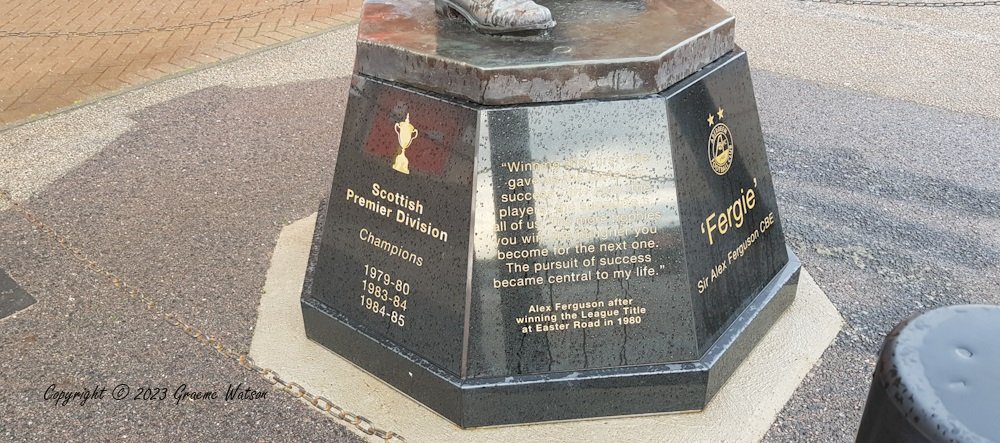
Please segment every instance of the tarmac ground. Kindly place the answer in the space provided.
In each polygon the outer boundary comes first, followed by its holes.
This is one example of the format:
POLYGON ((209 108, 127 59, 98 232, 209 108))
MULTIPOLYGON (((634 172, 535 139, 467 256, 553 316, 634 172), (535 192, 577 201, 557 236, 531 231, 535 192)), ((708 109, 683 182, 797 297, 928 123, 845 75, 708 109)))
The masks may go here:
MULTIPOLYGON (((328 190, 343 118, 356 29, 348 24, 184 73, 88 101, 83 105, 11 124, 0 131, 0 186, 17 206, 0 200, 0 267, 38 303, 0 320, 0 436, 13 441, 81 440, 212 441, 361 441, 343 426, 354 426, 272 387, 258 373, 214 348, 249 350, 270 257, 283 226, 312 214, 328 190), (267 396, 233 403, 186 397, 179 401, 77 399, 64 405, 45 398, 47 388, 71 391, 122 385, 177 391, 221 391, 238 384, 267 396)), ((737 17, 737 42, 749 53, 755 89, 786 236, 806 268, 846 320, 844 328, 778 414, 763 442, 853 441, 882 338, 900 319, 939 306, 962 303, 1000 304, 1000 149, 994 141, 1000 138, 1000 30, 994 25, 1000 7, 874 7, 782 0, 769 3, 729 0, 719 2, 737 17)), ((655 435, 638 435, 628 440, 656 441, 655 435)))

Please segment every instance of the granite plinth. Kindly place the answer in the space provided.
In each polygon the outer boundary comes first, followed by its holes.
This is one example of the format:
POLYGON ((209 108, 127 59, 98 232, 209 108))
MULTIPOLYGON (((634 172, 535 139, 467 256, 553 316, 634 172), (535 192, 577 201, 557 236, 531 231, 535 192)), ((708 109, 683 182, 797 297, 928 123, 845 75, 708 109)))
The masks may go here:
POLYGON ((616 100, 485 106, 358 74, 354 78, 329 202, 319 214, 302 300, 306 334, 462 427, 702 409, 793 298, 801 265, 785 245, 745 53, 737 49, 669 88, 652 95, 616 100))
POLYGON ((358 73, 481 104, 496 105, 588 99, 631 97, 659 93, 734 49, 734 17, 710 0, 647 0, 643 1, 561 0, 542 3, 550 8, 558 25, 550 31, 525 35, 494 36, 478 33, 462 21, 437 18, 431 0, 378 0, 365 2, 359 27, 355 69, 358 73))

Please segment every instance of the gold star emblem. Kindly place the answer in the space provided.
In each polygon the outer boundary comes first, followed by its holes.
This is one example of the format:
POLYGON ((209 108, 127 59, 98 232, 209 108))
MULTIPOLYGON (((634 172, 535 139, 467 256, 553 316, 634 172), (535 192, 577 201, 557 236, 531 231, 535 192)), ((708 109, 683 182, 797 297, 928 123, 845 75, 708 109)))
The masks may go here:
POLYGON ((724 117, 724 109, 720 107, 717 113, 718 116, 721 121, 724 117))
POLYGON ((707 119, 708 124, 709 126, 713 126, 714 124, 714 120, 715 116, 713 114, 709 114, 709 116, 707 119))

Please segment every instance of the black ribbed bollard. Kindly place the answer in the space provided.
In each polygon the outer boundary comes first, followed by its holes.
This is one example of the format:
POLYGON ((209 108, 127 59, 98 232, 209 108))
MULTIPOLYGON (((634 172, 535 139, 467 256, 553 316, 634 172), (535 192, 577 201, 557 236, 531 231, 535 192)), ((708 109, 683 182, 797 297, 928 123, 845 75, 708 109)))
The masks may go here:
POLYGON ((963 305, 940 308, 909 318, 898 325, 886 338, 874 373, 869 395, 856 440, 860 443, 933 442, 1000 442, 1000 306, 984 305, 963 305))

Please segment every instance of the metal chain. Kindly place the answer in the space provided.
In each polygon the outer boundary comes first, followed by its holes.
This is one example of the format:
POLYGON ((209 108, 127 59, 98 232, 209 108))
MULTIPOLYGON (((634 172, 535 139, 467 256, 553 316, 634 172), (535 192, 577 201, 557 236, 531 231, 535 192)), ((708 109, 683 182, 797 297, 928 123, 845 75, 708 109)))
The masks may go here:
POLYGON ((86 32, 74 31, 10 31, 0 30, 0 37, 28 38, 43 37, 58 37, 62 36, 75 37, 94 37, 113 36, 151 32, 172 31, 210 25, 217 23, 229 22, 258 16, 289 7, 293 5, 303 3, 308 0, 293 0, 293 1, 256 11, 194 23, 155 27, 122 29, 123 30, 90 31, 86 32))
POLYGON ((848 5, 855 6, 880 6, 903 7, 961 7, 984 6, 1000 6, 1000 0, 970 1, 944 2, 922 2, 900 1, 855 0, 796 0, 801 2, 805 2, 848 5))
POLYGON ((0 204, 6 203, 32 225, 46 234, 48 238, 70 254, 87 269, 106 279, 117 289, 124 291, 130 298, 139 303, 157 320, 162 320, 241 366, 256 373, 275 388, 289 393, 294 397, 302 400, 329 416, 351 424, 365 434, 375 436, 387 441, 395 440, 405 442, 405 438, 397 433, 377 428, 372 421, 363 416, 344 409, 327 398, 313 394, 294 381, 286 381, 274 370, 260 366, 245 352, 239 351, 222 343, 218 338, 207 334, 161 306, 151 297, 138 289, 127 284, 125 280, 108 270, 92 259, 81 249, 73 245, 67 238, 45 223, 35 214, 21 206, 19 202, 13 200, 8 192, 0 189, 0 204))

